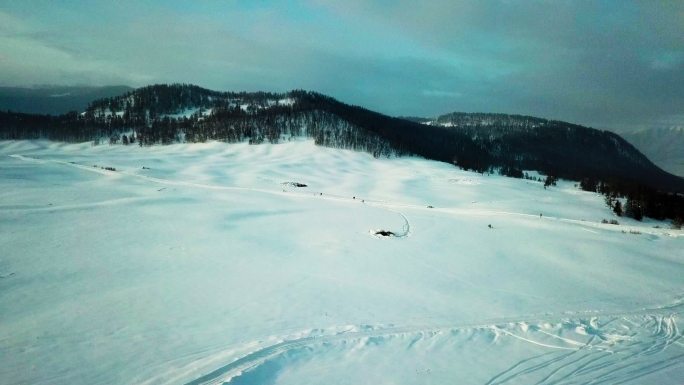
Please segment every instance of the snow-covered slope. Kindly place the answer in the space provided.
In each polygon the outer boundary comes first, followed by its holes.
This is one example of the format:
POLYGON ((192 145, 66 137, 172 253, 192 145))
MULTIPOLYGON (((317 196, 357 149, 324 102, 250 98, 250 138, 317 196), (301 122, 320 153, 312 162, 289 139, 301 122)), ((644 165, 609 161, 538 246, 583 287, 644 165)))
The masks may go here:
POLYGON ((640 223, 618 217, 620 225, 600 224, 601 219, 614 219, 599 195, 583 192, 567 181, 545 190, 541 183, 463 172, 450 165, 415 158, 375 159, 364 153, 318 147, 309 141, 270 145, 208 143, 149 147, 70 145, 45 142, 0 141, 0 377, 2 384, 196 384, 228 382, 232 384, 377 384, 460 383, 464 384, 607 383, 679 384, 684 376, 684 347, 680 332, 684 293, 684 233, 657 222, 640 223), (395 238, 374 235, 377 230, 393 231, 395 238))

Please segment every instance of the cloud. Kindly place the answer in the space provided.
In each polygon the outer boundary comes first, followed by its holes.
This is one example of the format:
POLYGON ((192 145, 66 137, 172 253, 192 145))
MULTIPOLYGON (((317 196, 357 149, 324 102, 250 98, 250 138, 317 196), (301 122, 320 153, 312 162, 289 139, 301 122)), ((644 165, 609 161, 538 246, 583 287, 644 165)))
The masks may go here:
POLYGON ((662 52, 651 61, 651 68, 658 70, 669 70, 676 69, 681 66, 684 61, 684 49, 683 51, 669 52, 662 52))
POLYGON ((453 98, 459 98, 464 96, 462 93, 458 92, 442 90, 428 89, 430 90, 423 90, 421 93, 422 95, 430 97, 436 97, 440 98, 444 97, 453 98))
POLYGON ((684 43, 681 38, 684 3, 676 1, 598 1, 586 2, 434 0, 417 5, 414 1, 358 0, 337 1, 305 0, 285 3, 236 1, 168 2, 106 1, 80 2, 73 0, 60 3, 42 2, 40 8, 23 2, 11 3, 0 14, 0 83, 17 85, 34 83, 83 84, 125 83, 136 86, 157 82, 192 82, 214 89, 281 90, 300 88, 319 90, 346 101, 397 115, 433 115, 457 110, 519 113, 566 120, 600 127, 629 128, 681 113, 684 97, 679 85, 684 84, 684 43))
MULTIPOLYGON (((312 2, 350 20, 363 19, 366 24, 380 24, 435 51, 434 57, 455 64, 461 76, 472 80, 459 89, 465 99, 481 97, 482 103, 473 107, 479 110, 505 110, 570 120, 582 123, 619 128, 630 125, 636 120, 650 120, 684 104, 682 92, 671 85, 684 83, 684 69, 681 58, 684 52, 681 23, 684 18, 684 2, 622 2, 618 5, 609 1, 583 2, 507 1, 458 1, 434 0, 416 7, 414 2, 400 0, 391 2, 350 0, 343 3, 319 0, 312 2), (489 86, 484 95, 475 84, 478 78, 489 86)), ((461 103, 460 108, 471 107, 461 103)))
POLYGON ((78 47, 62 42, 53 39, 53 35, 47 33, 32 25, 4 12, 0 12, 0 46, 2 57, 0 61, 0 83, 7 85, 60 84, 118 84, 136 79, 144 81, 144 76, 129 71, 125 71, 118 66, 101 58, 87 56, 80 54, 78 47))

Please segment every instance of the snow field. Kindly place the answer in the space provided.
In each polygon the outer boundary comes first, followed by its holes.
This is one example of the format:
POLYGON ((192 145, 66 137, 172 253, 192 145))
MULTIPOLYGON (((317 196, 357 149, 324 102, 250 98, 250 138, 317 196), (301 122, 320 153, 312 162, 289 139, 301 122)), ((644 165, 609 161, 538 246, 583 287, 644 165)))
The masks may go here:
POLYGON ((600 220, 614 218, 599 195, 578 191, 570 181, 544 191, 541 183, 465 172, 445 164, 415 158, 375 159, 366 154, 318 147, 308 140, 272 145, 205 143, 150 147, 70 145, 36 141, 0 142, 0 369, 2 383, 99 384, 146 383, 435 383, 610 383, 679 383, 684 374, 680 314, 684 297, 684 243, 683 232, 620 218, 620 226, 600 224, 600 220), (369 233, 379 228, 405 236, 378 238, 369 233), (283 186, 283 182, 305 182, 306 188, 283 186))

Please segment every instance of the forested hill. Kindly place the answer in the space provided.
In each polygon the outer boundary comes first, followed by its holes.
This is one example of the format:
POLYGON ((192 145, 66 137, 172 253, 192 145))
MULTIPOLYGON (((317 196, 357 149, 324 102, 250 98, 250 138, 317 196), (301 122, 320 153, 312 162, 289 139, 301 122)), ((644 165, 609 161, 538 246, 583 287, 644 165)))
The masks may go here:
POLYGON ((425 125, 442 127, 465 134, 487 150, 496 159, 495 163, 518 164, 520 168, 540 170, 569 177, 578 180, 584 177, 606 179, 611 176, 626 180, 647 181, 652 185, 667 190, 682 191, 682 178, 666 172, 654 164, 630 143, 613 132, 598 130, 565 122, 520 115, 484 113, 464 113, 456 112, 443 115, 434 119, 416 118, 406 118, 425 125), (562 167, 564 171, 558 171, 557 167, 562 167))
POLYGON ((218 140, 229 142, 246 141, 256 144, 267 141, 274 143, 296 137, 311 137, 320 145, 366 151, 376 156, 414 154, 481 172, 499 172, 512 176, 522 176, 522 170, 531 169, 559 177, 577 180, 590 179, 670 191, 684 191, 684 180, 662 171, 632 146, 616 134, 562 122, 512 115, 484 114, 449 114, 432 121, 419 122, 386 116, 363 108, 342 103, 332 98, 314 92, 294 91, 283 93, 218 92, 191 85, 174 84, 143 87, 120 96, 93 101, 85 111, 56 116, 22 114, 6 112, 0 114, 0 139, 46 138, 63 141, 100 141, 145 145, 218 140))

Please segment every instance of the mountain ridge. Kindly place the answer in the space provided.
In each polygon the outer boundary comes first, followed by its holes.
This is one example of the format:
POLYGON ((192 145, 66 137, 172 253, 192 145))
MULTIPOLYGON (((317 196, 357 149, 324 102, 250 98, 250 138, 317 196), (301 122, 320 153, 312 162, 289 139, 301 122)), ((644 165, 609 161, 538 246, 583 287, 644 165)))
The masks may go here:
POLYGON ((435 120, 419 122, 409 119, 388 116, 365 108, 344 103, 320 93, 298 90, 280 93, 266 92, 222 92, 186 84, 143 86, 119 96, 93 100, 82 114, 71 113, 55 117, 3 113, 0 137, 5 139, 38 138, 42 137, 66 141, 87 141, 105 137, 116 143, 124 135, 134 138, 143 145, 214 140, 231 142, 246 141, 257 144, 265 141, 276 142, 296 136, 312 137, 319 145, 367 151, 376 156, 387 156, 411 154, 454 164, 462 168, 482 172, 500 172, 507 175, 520 176, 523 170, 535 170, 559 177, 577 180, 588 178, 611 181, 615 183, 641 184, 665 191, 684 192, 684 180, 660 169, 633 146, 617 134, 569 123, 520 115, 473 113, 454 113, 442 115, 435 120))
POLYGON ((676 175, 684 176, 684 127, 680 126, 671 126, 622 132, 619 134, 631 143, 662 168, 667 171, 676 175))
POLYGON ((0 110, 8 110, 23 113, 60 115, 74 110, 82 111, 94 100, 116 96, 135 89, 124 85, 100 86, 69 86, 41 85, 29 87, 0 87, 0 110))

